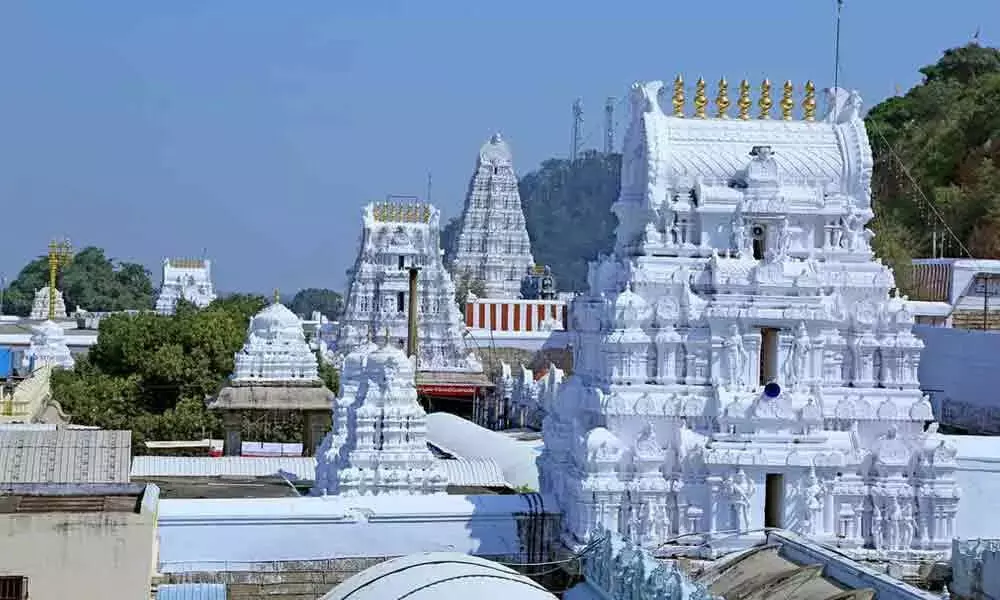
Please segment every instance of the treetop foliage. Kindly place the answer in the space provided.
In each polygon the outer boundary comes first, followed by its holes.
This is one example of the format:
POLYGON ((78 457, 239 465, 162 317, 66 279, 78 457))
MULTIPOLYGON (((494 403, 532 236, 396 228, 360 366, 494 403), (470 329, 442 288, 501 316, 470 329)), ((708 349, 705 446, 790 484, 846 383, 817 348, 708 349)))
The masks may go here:
POLYGON ((288 307, 295 314, 309 319, 314 311, 318 311, 329 320, 335 320, 340 317, 343 309, 343 297, 338 292, 323 288, 305 288, 296 293, 288 307))

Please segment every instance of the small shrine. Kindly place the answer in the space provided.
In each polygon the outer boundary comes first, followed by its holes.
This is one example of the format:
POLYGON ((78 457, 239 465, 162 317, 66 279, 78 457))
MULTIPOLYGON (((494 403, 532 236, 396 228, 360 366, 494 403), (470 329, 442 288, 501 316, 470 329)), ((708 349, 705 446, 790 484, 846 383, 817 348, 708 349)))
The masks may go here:
POLYGON ((67 314, 65 302, 62 292, 56 288, 53 292, 49 286, 45 286, 35 291, 31 312, 29 318, 33 320, 46 320, 51 318, 58 319, 67 319, 67 314), (50 311, 50 305, 54 302, 54 311, 50 311))
POLYGON ((379 347, 367 342, 344 357, 341 375, 341 392, 334 404, 332 429, 325 439, 318 454, 314 491, 315 495, 445 494, 448 482, 446 472, 427 447, 427 431, 426 414, 418 402, 414 362, 404 351, 384 341, 379 347))
POLYGON ((163 271, 161 287, 156 302, 155 309, 159 314, 169 315, 174 313, 178 300, 183 299, 201 308, 208 306, 216 297, 211 276, 211 261, 204 259, 168 259, 163 260, 163 271))
POLYGON ((34 371, 45 366, 51 366, 69 369, 74 367, 75 361, 68 347, 65 331, 60 325, 50 320, 45 321, 33 327, 29 346, 22 357, 22 365, 30 371, 34 371))
POLYGON ((274 302, 251 318, 244 347, 234 356, 235 369, 229 383, 209 404, 210 409, 222 411, 225 429, 224 451, 225 455, 238 455, 242 446, 241 431, 244 413, 257 414, 299 412, 303 418, 303 446, 307 455, 312 455, 330 424, 330 407, 334 394, 325 387, 318 373, 318 360, 306 341, 300 319, 281 303, 276 292, 274 302))

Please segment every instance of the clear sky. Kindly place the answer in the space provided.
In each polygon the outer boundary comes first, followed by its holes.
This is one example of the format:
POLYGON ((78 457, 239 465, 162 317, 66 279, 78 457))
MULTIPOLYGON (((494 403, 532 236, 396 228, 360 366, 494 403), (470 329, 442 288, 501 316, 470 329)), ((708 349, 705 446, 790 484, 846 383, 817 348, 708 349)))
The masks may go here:
MULTIPOLYGON (((216 284, 223 291, 345 287, 344 273, 355 257, 362 204, 393 194, 426 194, 427 172, 433 172, 433 201, 449 216, 458 214, 479 145, 496 129, 511 143, 519 173, 532 170, 544 159, 569 153, 572 100, 583 98, 587 145, 600 147, 604 98, 624 95, 636 79, 730 79, 815 80, 819 89, 832 84, 835 0, 678 1, 506 0, 500 2, 341 0, 98 1, 0 0, 0 197, 5 208, 0 272, 10 278, 55 236, 70 236, 75 246, 98 245, 114 257, 146 264, 158 285, 163 256, 213 258, 216 284)), ((984 45, 999 40, 1000 4, 997 0, 845 0, 842 33, 842 86, 859 89, 869 105, 919 81, 918 67, 935 61, 943 49, 967 43, 980 25, 984 45)), ((626 120, 626 103, 619 103, 618 125, 626 120)))

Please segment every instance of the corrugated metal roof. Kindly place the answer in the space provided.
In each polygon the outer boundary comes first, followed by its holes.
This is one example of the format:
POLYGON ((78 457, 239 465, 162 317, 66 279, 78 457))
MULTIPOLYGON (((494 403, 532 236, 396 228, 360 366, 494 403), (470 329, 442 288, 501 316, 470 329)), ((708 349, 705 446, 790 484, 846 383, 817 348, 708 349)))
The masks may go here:
POLYGON ((157 592, 156 596, 157 600, 226 600, 226 584, 189 583, 191 584, 162 584, 157 587, 157 592))
POLYGON ((131 431, 61 429, 44 431, 12 428, 0 430, 0 483, 128 483, 129 471, 131 453, 131 431))
POLYGON ((132 459, 131 477, 135 479, 161 477, 262 477, 275 476, 280 473, 291 481, 313 481, 317 459, 311 457, 192 457, 137 456, 132 459))
POLYGON ((507 482, 499 466, 495 460, 487 458, 473 458, 468 459, 441 460, 440 463, 447 474, 449 485, 465 487, 512 487, 507 482))

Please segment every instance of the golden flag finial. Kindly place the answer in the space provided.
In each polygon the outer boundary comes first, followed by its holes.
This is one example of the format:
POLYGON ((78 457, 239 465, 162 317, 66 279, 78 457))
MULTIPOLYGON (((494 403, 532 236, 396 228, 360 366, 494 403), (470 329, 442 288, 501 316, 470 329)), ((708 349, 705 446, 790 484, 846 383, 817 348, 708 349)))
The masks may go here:
POLYGON ((685 96, 684 91, 684 83, 682 78, 679 74, 675 79, 674 84, 674 91, 672 97, 673 111, 674 117, 684 117, 684 111, 685 96))
POLYGON ((742 120, 748 120, 751 114, 749 114, 752 103, 750 96, 750 83, 745 79, 741 81, 739 88, 739 96, 737 104, 739 111, 739 118, 742 120))
POLYGON ((759 119, 770 119, 770 111, 773 105, 773 102, 771 98, 771 83, 768 79, 764 79, 761 85, 761 95, 758 101, 758 105, 760 109, 759 119))
POLYGON ((804 98, 802 103, 803 115, 804 120, 809 121, 814 121, 817 105, 815 97, 815 85, 811 80, 806 82, 804 87, 805 93, 804 98))
POLYGON ((708 103, 708 99, 706 93, 706 85, 703 78, 699 78, 696 83, 696 88, 694 101, 695 111, 695 117, 703 119, 706 118, 706 110, 708 103))
POLYGON ((725 78, 721 78, 718 84, 718 92, 716 100, 717 110, 717 118, 724 119, 728 118, 727 112, 730 105, 730 101, 728 97, 728 84, 725 78))
POLYGON ((783 86, 782 98, 780 102, 780 107, 783 120, 792 120, 792 115, 795 104, 793 97, 794 87, 790 80, 786 80, 783 86))

